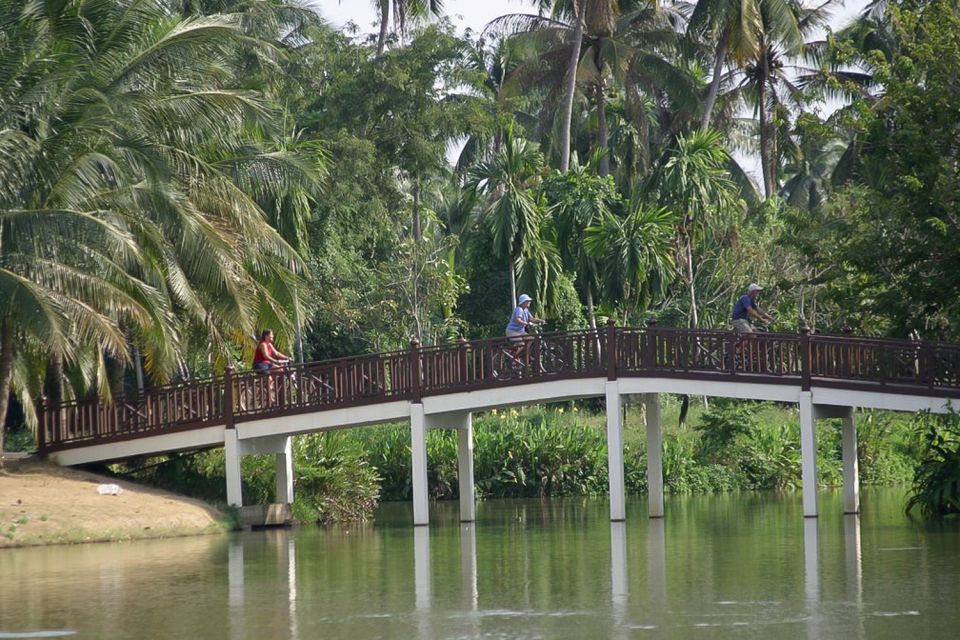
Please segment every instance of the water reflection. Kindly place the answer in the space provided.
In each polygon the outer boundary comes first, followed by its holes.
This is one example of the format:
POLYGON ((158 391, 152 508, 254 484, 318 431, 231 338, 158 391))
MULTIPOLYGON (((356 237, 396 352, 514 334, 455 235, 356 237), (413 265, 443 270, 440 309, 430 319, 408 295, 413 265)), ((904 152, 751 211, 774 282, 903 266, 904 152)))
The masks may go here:
POLYGON ((228 548, 228 617, 231 640, 244 640, 245 636, 244 614, 245 610, 244 548, 241 540, 233 540, 228 548))
POLYGON ((864 638, 865 634, 863 622, 863 577, 860 522, 860 514, 844 514, 844 547, 845 569, 845 582, 847 590, 847 598, 854 610, 856 618, 855 634, 858 639, 864 638))
POLYGON ((431 600, 432 596, 430 548, 430 527, 414 527, 414 565, 415 604, 419 637, 429 637, 431 600))
POLYGON ((665 522, 664 518, 653 518, 648 520, 647 541, 647 570, 649 614, 649 625, 659 628, 663 628, 667 604, 666 543, 665 522))
POLYGON ((628 598, 629 594, 626 522, 619 521, 610 523, 611 573, 612 623, 615 637, 628 637, 627 625, 628 615, 628 598))
POLYGON ((549 638, 554 639, 667 637, 679 640, 754 637, 893 640, 904 637, 953 637, 960 623, 960 522, 920 532, 902 516, 901 502, 873 503, 865 516, 827 516, 802 522, 795 500, 713 498, 678 501, 666 518, 610 523, 605 503, 580 501, 561 503, 482 503, 477 524, 459 524, 456 504, 449 505, 449 517, 428 528, 409 528, 409 511, 402 511, 395 520, 364 525, 248 533, 232 536, 109 545, 0 551, 0 573, 11 587, 0 598, 0 634, 75 629, 78 637, 123 640, 201 638, 228 640, 342 638, 549 638))
POLYGON ((477 578, 477 560, 476 556, 477 550, 475 525, 471 523, 465 523, 460 526, 461 569, 464 592, 471 611, 476 612, 479 606, 479 598, 477 578))
POLYGON ((803 518, 804 577, 807 625, 807 637, 814 639, 819 638, 820 594, 820 559, 819 518, 803 518))

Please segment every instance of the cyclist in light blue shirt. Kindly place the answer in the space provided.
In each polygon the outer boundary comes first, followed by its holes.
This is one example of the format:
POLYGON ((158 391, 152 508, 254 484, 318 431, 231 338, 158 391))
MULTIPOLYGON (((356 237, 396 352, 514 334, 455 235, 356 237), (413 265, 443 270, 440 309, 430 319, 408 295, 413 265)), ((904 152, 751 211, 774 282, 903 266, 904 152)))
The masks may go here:
POLYGON ((521 294, 518 299, 518 303, 511 316, 505 332, 506 336, 512 338, 521 338, 526 335, 528 325, 533 325, 542 324, 544 321, 533 316, 529 309, 533 299, 527 294, 521 294))

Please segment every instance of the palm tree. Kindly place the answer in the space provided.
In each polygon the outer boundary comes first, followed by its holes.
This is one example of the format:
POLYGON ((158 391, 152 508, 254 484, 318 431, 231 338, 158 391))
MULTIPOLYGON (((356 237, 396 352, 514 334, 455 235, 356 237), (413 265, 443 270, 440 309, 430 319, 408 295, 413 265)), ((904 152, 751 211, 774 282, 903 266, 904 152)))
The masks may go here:
POLYGON ((428 15, 441 16, 443 11, 443 0, 374 0, 374 5, 378 11, 380 23, 380 28, 378 36, 376 53, 378 57, 382 55, 385 48, 386 37, 389 30, 389 21, 392 13, 393 21, 396 29, 402 38, 407 34, 407 24, 410 19, 426 18, 428 15))
MULTIPOLYGON (((268 106, 258 94, 229 89, 230 62, 242 63, 233 55, 251 44, 238 16, 174 18, 162 4, 113 1, 60 5, 48 13, 23 11, 18 0, 0 0, 0 21, 10 26, 0 44, 0 87, 0 204, 0 289, 7 304, 0 319, 0 425, 12 383, 22 396, 37 389, 9 372, 19 356, 39 350, 71 367, 95 353, 96 385, 106 392, 108 362, 123 364, 129 359, 128 341, 145 355, 145 367, 154 380, 166 380, 177 367, 179 352, 191 335, 202 335, 212 355, 222 363, 263 318, 290 326, 284 306, 296 300, 294 273, 301 262, 289 244, 268 223, 261 202, 278 202, 316 180, 309 160, 271 144, 268 106)), ((285 217, 290 207, 281 206, 275 214, 285 217)))
POLYGON ((731 211, 743 205, 737 197, 738 190, 727 171, 728 156, 722 144, 721 136, 717 131, 695 132, 677 139, 675 146, 666 153, 645 186, 648 199, 671 210, 678 216, 677 239, 690 306, 688 318, 690 328, 696 329, 699 325, 699 318, 696 291, 696 264, 694 247, 698 239, 708 234, 711 223, 716 219, 729 215, 731 211))
POLYGON ((605 297, 611 307, 620 306, 623 310, 622 322, 628 325, 632 314, 645 307, 656 294, 662 294, 670 280, 673 269, 672 240, 676 217, 668 209, 649 207, 640 203, 632 203, 626 216, 618 216, 611 212, 605 212, 595 224, 586 229, 584 240, 585 250, 599 267, 605 297))
POLYGON ((701 131, 709 128, 713 112, 724 76, 723 69, 731 61, 738 68, 760 57, 762 41, 778 41, 791 50, 802 44, 802 38, 794 11, 789 0, 698 0, 691 15, 688 32, 712 46, 715 52, 711 82, 703 105, 700 125, 701 131))
POLYGON ((803 88, 798 82, 798 77, 808 74, 810 70, 797 67, 796 63, 806 47, 805 39, 809 34, 824 27, 834 0, 828 0, 814 8, 806 8, 801 0, 788 0, 789 7, 795 18, 801 38, 798 42, 784 33, 778 23, 780 14, 765 5, 761 6, 761 30, 758 37, 759 46, 755 56, 747 60, 740 68, 742 76, 737 92, 753 105, 758 115, 761 165, 763 175, 765 196, 769 198, 777 191, 779 158, 778 139, 787 128, 791 112, 805 103, 803 88))
POLYGON ((516 262, 528 251, 529 245, 538 235, 544 214, 534 196, 534 190, 539 182, 543 158, 536 144, 514 135, 513 126, 508 126, 504 132, 502 148, 489 160, 482 162, 469 172, 467 188, 486 197, 487 205, 479 211, 478 223, 487 228, 492 237, 494 256, 507 259, 511 291, 511 305, 515 305, 517 297, 516 286, 516 262))
POLYGON ((689 82, 684 73, 665 58, 677 43, 676 32, 668 16, 653 3, 641 0, 599 0, 584 3, 582 17, 574 12, 572 2, 555 3, 552 17, 523 14, 506 15, 494 20, 487 28, 508 32, 520 48, 529 45, 536 52, 515 67, 507 81, 518 94, 537 90, 545 92, 542 112, 549 121, 556 105, 563 100, 559 167, 570 166, 566 139, 572 147, 572 118, 568 121, 565 115, 575 102, 576 80, 585 86, 587 98, 593 106, 596 117, 593 154, 597 154, 600 176, 610 174, 609 129, 606 112, 611 88, 623 89, 629 97, 643 92, 668 91, 689 82), (577 57, 577 72, 571 76, 573 58, 577 57), (574 38, 582 27, 582 38, 574 38))
POLYGON ((544 183, 544 190, 550 203, 557 235, 556 245, 563 264, 569 273, 576 274, 576 282, 586 298, 588 320, 592 329, 596 329, 595 301, 599 290, 599 270, 595 258, 586 251, 584 240, 587 229, 597 225, 622 205, 612 178, 602 178, 595 176, 594 166, 580 165, 574 155, 573 167, 566 173, 550 177, 544 183))

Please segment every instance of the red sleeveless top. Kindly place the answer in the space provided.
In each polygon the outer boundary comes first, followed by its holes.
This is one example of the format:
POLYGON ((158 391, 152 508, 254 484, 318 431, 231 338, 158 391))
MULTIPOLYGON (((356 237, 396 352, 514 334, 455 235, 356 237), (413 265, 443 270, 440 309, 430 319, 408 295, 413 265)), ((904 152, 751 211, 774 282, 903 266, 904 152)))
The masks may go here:
POLYGON ((254 365, 261 363, 268 363, 272 362, 266 358, 263 354, 264 349, 262 347, 266 346, 266 351, 272 358, 275 350, 272 345, 265 340, 261 340, 256 349, 253 361, 254 365))

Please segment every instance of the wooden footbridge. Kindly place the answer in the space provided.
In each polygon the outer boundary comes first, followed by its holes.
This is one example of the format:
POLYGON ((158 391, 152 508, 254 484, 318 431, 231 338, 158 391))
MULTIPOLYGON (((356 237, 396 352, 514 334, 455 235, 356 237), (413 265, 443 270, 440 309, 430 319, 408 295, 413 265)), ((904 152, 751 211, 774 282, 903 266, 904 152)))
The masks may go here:
POLYGON ((277 453, 277 502, 293 502, 292 435, 389 422, 408 421, 411 430, 414 524, 428 524, 425 430, 432 428, 458 429, 461 519, 473 521, 472 413, 479 410, 593 397, 606 398, 611 519, 625 518, 622 403, 636 401, 647 403, 649 516, 663 516, 663 503, 659 393, 671 393, 790 402, 799 404, 805 515, 816 516, 816 419, 842 417, 845 511, 859 511, 855 408, 943 412, 960 399, 960 344, 823 335, 759 333, 744 337, 732 332, 662 328, 651 322, 644 327, 617 327, 610 323, 602 330, 578 330, 531 337, 520 354, 503 338, 423 347, 413 342, 408 350, 303 364, 270 374, 226 370, 223 376, 158 387, 103 403, 97 397, 41 407, 39 450, 60 464, 69 465, 220 446, 225 447, 228 502, 241 506, 240 456, 258 453, 277 453))

